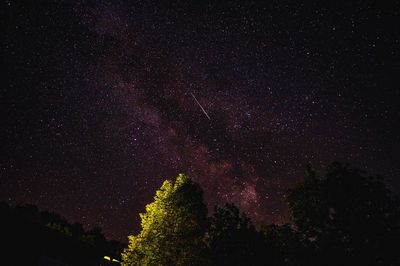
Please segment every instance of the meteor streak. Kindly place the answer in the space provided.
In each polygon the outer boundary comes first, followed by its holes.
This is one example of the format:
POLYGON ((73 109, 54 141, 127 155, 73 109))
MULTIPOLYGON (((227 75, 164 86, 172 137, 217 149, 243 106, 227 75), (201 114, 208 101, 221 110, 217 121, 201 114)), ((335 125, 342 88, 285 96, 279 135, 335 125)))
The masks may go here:
POLYGON ((208 119, 211 120, 210 116, 208 114, 200 103, 192 92, 190 92, 190 93, 194 99, 201 109, 208 119))

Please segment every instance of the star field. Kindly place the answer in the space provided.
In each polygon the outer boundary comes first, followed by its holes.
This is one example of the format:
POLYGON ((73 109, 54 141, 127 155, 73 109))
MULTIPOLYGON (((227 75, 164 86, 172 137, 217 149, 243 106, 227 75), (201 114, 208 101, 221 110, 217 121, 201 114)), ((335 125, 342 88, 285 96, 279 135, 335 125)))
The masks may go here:
POLYGON ((233 202, 249 215, 256 224, 284 221, 286 213, 282 198, 285 191, 302 178, 305 166, 310 163, 320 172, 332 160, 348 162, 374 174, 378 173, 384 176, 389 187, 396 192, 400 192, 398 151, 400 142, 399 37, 398 24, 400 12, 399 2, 391 1, 381 4, 370 1, 342 1, 331 5, 318 2, 306 4, 287 1, 272 1, 265 3, 231 1, 224 3, 180 1, 56 1, 23 4, 16 1, 4 1, 2 10, 4 39, 2 45, 6 76, 1 94, 1 117, 0 198, 11 203, 28 202, 60 213, 72 221, 78 221, 87 226, 101 225, 108 237, 122 240, 139 226, 139 215, 164 179, 174 177, 181 172, 187 173, 203 187, 207 204, 211 210, 216 203, 233 202), (206 116, 194 99, 192 93, 210 117, 206 116))

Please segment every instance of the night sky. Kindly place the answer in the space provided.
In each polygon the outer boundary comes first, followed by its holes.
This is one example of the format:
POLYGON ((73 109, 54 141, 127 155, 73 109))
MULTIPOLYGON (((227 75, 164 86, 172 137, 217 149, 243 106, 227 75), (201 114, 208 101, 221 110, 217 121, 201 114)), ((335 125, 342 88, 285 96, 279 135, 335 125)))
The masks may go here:
POLYGON ((227 202, 233 202, 249 215, 256 224, 284 222, 286 211, 281 199, 285 190, 303 178, 305 166, 310 162, 320 172, 333 160, 350 163, 371 173, 384 175, 388 188, 400 193, 400 87, 400 5, 398 1, 332 1, 331 5, 322 1, 304 4, 281 0, 256 3, 233 1, 218 4, 205 1, 116 1, 1 1, 3 75, 0 97, 1 124, 0 139, 0 199, 12 205, 21 202, 37 204, 41 210, 47 209, 60 213, 72 222, 79 221, 88 228, 97 225, 101 226, 108 237, 126 241, 126 235, 138 231, 140 220, 138 215, 151 200, 155 191, 165 179, 174 177, 184 171, 203 187, 208 207, 227 202))

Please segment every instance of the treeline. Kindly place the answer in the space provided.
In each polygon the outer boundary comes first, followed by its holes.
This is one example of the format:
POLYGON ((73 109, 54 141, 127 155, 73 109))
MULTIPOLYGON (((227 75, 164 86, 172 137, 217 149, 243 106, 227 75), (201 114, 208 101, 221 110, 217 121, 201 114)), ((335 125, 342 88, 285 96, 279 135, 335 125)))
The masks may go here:
POLYGON ((36 205, 28 204, 22 204, 12 207, 4 202, 0 202, 0 210, 2 222, 2 239, 5 244, 5 253, 2 257, 3 261, 9 261, 10 265, 99 265, 104 259, 105 254, 113 258, 120 258, 120 253, 123 248, 123 244, 114 240, 107 240, 99 227, 95 227, 86 231, 80 223, 71 224, 63 217, 53 212, 45 211, 39 211, 36 205))
POLYGON ((175 181, 165 181, 154 197, 154 201, 146 206, 146 212, 141 214, 142 230, 138 235, 129 236, 129 245, 122 254, 123 265, 400 265, 400 208, 399 199, 390 193, 380 177, 368 175, 362 171, 335 162, 328 167, 325 176, 317 177, 311 166, 307 168, 304 180, 286 193, 285 198, 291 216, 285 225, 269 225, 256 229, 248 217, 231 204, 216 208, 212 216, 207 217, 207 209, 203 202, 202 189, 188 177, 182 174, 177 177, 175 181))

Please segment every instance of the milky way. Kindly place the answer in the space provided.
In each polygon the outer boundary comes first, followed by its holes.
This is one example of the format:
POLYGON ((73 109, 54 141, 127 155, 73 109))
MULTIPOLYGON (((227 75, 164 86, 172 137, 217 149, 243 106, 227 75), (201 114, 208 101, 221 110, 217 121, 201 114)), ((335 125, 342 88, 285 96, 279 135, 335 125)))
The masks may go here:
POLYGON ((374 174, 379 173, 386 177, 389 188, 400 192, 398 151, 400 142, 399 33, 394 26, 399 17, 399 4, 394 1, 381 6, 368 1, 336 3, 332 6, 319 3, 305 5, 279 1, 262 4, 231 2, 224 4, 159 1, 82 1, 58 1, 31 5, 5 1, 5 39, 2 44, 7 70, 7 82, 1 95, 2 120, 0 169, 1 179, 0 198, 10 203, 27 202, 61 213, 71 221, 78 221, 87 226, 101 225, 108 237, 125 240, 127 234, 139 230, 139 215, 163 181, 185 172, 203 187, 207 204, 210 210, 217 204, 233 202, 249 215, 256 224, 283 222, 287 216, 282 197, 287 189, 302 179, 305 166, 310 163, 320 172, 330 161, 349 162, 374 174))

